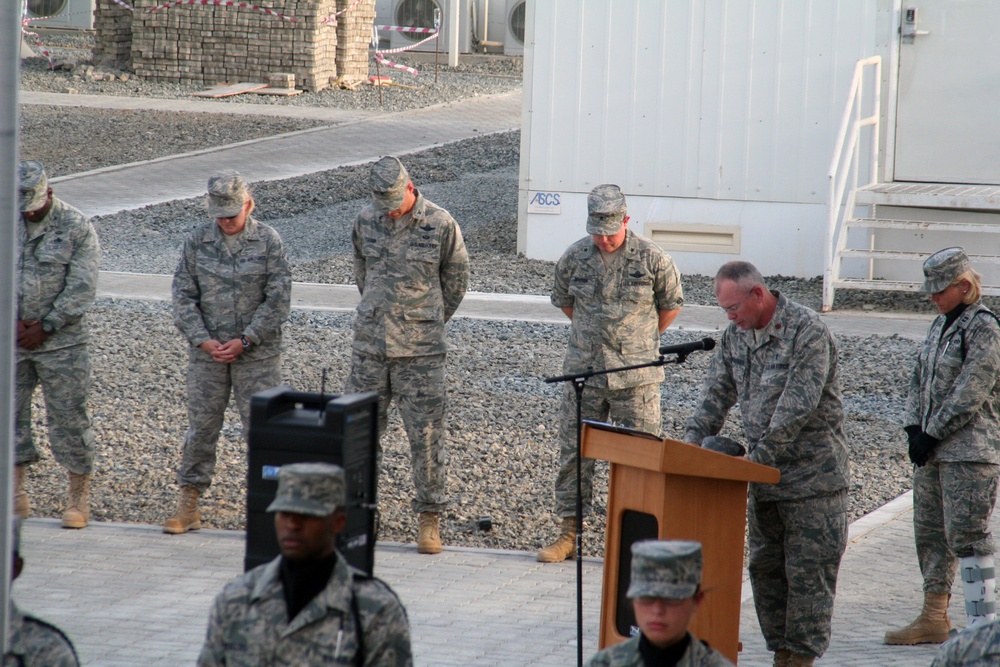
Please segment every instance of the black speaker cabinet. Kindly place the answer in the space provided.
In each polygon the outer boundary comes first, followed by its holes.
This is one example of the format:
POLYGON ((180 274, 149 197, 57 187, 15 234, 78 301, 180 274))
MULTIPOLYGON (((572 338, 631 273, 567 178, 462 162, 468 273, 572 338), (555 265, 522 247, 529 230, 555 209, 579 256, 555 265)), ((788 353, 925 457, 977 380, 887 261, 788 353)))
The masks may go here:
POLYGON ((376 496, 377 394, 373 392, 335 396, 296 392, 287 387, 278 387, 255 394, 251 399, 251 416, 248 443, 247 517, 245 571, 269 561, 279 554, 272 515, 266 511, 277 491, 277 473, 283 464, 321 462, 340 465, 346 473, 346 528, 339 536, 338 549, 351 565, 371 575, 374 567, 376 496))

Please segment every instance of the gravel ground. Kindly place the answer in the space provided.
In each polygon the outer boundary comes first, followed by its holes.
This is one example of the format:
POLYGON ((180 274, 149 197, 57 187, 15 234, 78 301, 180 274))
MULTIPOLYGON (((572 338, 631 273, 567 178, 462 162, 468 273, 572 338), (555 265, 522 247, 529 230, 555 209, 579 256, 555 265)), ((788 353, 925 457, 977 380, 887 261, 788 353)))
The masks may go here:
MULTIPOLYGON (((559 373, 568 329, 564 325, 456 320, 448 325, 451 350, 448 373, 450 412, 448 430, 452 506, 443 517, 444 540, 451 545, 535 550, 555 534, 550 510, 556 463, 555 422, 558 412, 558 390, 541 379, 559 373), (477 517, 491 515, 494 529, 485 534, 474 529, 477 517)), ((94 386, 91 402, 98 452, 93 494, 93 519, 160 524, 172 510, 177 491, 173 478, 186 425, 184 406, 185 347, 172 326, 168 304, 101 299, 92 313, 94 386)), ((848 435, 854 468, 851 519, 856 518, 904 492, 909 487, 909 469, 898 424, 908 374, 918 344, 897 338, 865 339, 845 337, 840 340, 848 435)), ((285 378, 298 390, 319 391, 322 369, 328 369, 328 388, 335 389, 347 375, 350 344, 350 315, 295 312, 286 328, 285 378)), ((240 530, 244 525, 245 446, 241 438, 238 415, 230 408, 220 444, 216 481, 204 499, 203 516, 206 526, 240 530)), ((394 412, 386 437, 384 467, 380 482, 381 540, 414 541, 415 521, 408 506, 412 493, 405 435, 394 412)), ((664 432, 673 438, 682 435, 684 419, 693 411, 709 355, 695 355, 683 366, 669 366, 663 389, 664 432)), ((28 487, 36 516, 59 516, 65 484, 64 474, 49 454, 41 422, 41 400, 36 400, 35 432, 42 441, 43 461, 29 469, 28 487)), ((601 554, 608 465, 598 465, 596 513, 584 543, 586 554, 601 554)), ((664 343, 688 340, 690 335, 666 333, 664 343)), ((724 433, 740 439, 740 430, 729 426, 724 433)))
MULTIPOLYGON (((450 482, 454 504, 444 518, 443 535, 448 544, 509 549, 536 549, 556 534, 551 508, 556 452, 554 424, 558 407, 557 390, 540 380, 559 371, 568 333, 565 325, 457 320, 449 324, 450 482), (473 522, 481 515, 493 516, 493 532, 476 532, 473 522)), ((99 451, 93 503, 95 520, 159 523, 171 512, 177 492, 173 479, 186 422, 184 407, 184 350, 165 304, 100 299, 91 315, 95 385, 91 401, 99 451)), ((450 210, 460 222, 473 260, 472 290, 547 295, 554 265, 516 256, 518 132, 469 140, 408 156, 405 160, 421 192, 450 210)), ((841 337, 840 360, 853 468, 851 519, 865 514, 909 488, 911 478, 898 422, 917 343, 894 337, 868 338, 841 337)), ((278 228, 288 249, 296 281, 350 283, 349 228, 365 199, 365 164, 256 186, 257 217, 278 228)), ((61 174, 80 170, 81 156, 61 158, 64 130, 94 136, 112 123, 122 136, 143 138, 149 155, 163 155, 251 138, 245 116, 213 116, 198 135, 160 131, 184 120, 178 117, 25 107, 22 120, 24 150, 50 157, 61 174)), ((171 273, 185 232, 205 219, 202 200, 193 198, 94 219, 103 245, 102 269, 171 273)), ((338 387, 346 377, 350 342, 350 315, 295 312, 286 328, 285 378, 298 390, 319 391, 321 369, 329 369, 330 387, 338 387)), ((208 527, 243 528, 245 454, 236 413, 230 409, 220 445, 217 478, 205 500, 204 519, 208 527)), ((412 541, 415 536, 407 444, 393 412, 380 488, 383 540, 412 541)), ((693 408, 709 355, 693 355, 685 366, 669 368, 663 388, 664 433, 677 438, 693 408)), ((22 76, 25 88, 57 91, 69 81, 83 93, 184 96, 191 91, 136 82, 76 82, 29 59, 22 76)), ((44 460, 30 470, 28 484, 38 516, 58 516, 65 488, 64 476, 43 445, 44 460)), ((497 58, 439 83, 454 98, 512 85, 495 70, 514 71, 521 63, 497 58)), ((880 310, 929 311, 926 299, 916 294, 838 291, 838 306, 880 310)), ((133 141, 96 141, 79 151, 103 166, 134 160, 133 141)), ((822 282, 774 277, 769 282, 793 299, 818 308, 822 282)), ((601 553, 607 467, 599 463, 596 517, 583 543, 588 554, 601 553)), ((709 277, 684 275, 684 290, 688 304, 714 304, 709 277)), ((332 90, 327 94, 289 98, 280 103, 357 104, 363 96, 332 90)), ((397 89, 401 105, 423 106, 431 92, 397 89)), ((40 399, 36 397, 36 435, 45 440, 40 399)), ((689 339, 687 335, 667 332, 664 343, 689 339)), ((726 434, 740 439, 741 430, 728 425, 726 434)))

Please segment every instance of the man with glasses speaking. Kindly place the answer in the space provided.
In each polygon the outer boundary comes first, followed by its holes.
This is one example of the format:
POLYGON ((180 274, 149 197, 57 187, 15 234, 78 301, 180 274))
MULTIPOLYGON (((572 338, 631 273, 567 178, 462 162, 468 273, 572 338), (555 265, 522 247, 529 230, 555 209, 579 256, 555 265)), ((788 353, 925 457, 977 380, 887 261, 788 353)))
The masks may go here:
POLYGON ((779 484, 750 484, 748 507, 749 571, 758 619, 769 650, 775 652, 774 664, 789 667, 813 664, 829 645, 834 594, 840 562, 846 547, 849 462, 844 431, 841 390, 837 375, 837 350, 834 338, 815 312, 768 289, 759 271, 750 263, 737 261, 724 264, 715 277, 715 297, 730 320, 704 382, 699 407, 687 423, 684 441, 700 444, 705 437, 719 434, 731 406, 739 402, 749 460, 781 470, 779 484))

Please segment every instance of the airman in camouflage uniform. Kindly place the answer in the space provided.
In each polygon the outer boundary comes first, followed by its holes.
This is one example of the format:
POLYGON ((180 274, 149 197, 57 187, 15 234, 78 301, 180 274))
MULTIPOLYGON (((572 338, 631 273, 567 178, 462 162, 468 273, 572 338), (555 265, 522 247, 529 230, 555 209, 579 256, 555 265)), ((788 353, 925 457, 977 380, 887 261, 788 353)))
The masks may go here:
MULTIPOLYGON (((557 263, 551 302, 571 319, 570 338, 562 370, 568 374, 588 369, 603 370, 655 361, 658 356, 659 336, 678 315, 683 299, 680 276, 672 258, 651 241, 629 230, 626 199, 617 185, 597 185, 588 196, 587 236, 571 245, 557 263)), ((596 376, 587 380, 581 406, 583 419, 608 421, 657 435, 661 433, 660 388, 664 375, 661 366, 596 376)), ((538 551, 539 562, 558 562, 572 556, 575 538, 577 434, 575 389, 568 383, 563 388, 559 427, 559 470, 555 484, 555 512, 562 522, 561 535, 554 543, 538 551)), ((582 502, 585 517, 591 510, 594 460, 582 460, 582 502)))
POLYGON ((1000 438, 1000 321, 980 302, 981 282, 961 247, 942 249, 925 260, 923 289, 942 313, 933 321, 911 377, 904 418, 910 457, 915 465, 913 481, 914 529, 917 554, 923 578, 924 603, 922 613, 909 625, 886 633, 885 642, 892 644, 940 643, 947 640, 951 625, 946 612, 957 565, 961 573, 969 626, 995 619, 994 546, 988 523, 997 498, 1000 438))
POLYGON ((376 665, 380 667, 401 667, 413 665, 407 616, 398 598, 384 582, 368 577, 348 564, 335 548, 336 535, 344 528, 345 477, 342 468, 321 462, 285 465, 279 470, 277 495, 267 511, 275 512, 275 526, 282 555, 229 582, 214 601, 206 637, 198 662, 201 667, 236 667, 330 665, 376 665))
POLYGON ((730 320, 704 382, 699 408, 686 424, 685 441, 700 444, 705 437, 718 434, 733 404, 740 404, 749 460, 779 469, 782 477, 777 485, 751 483, 748 504, 749 571, 757 614, 768 649, 775 652, 775 665, 790 666, 809 665, 828 648, 837 576, 847 537, 847 490, 849 483, 849 460, 844 431, 842 397, 837 374, 837 348, 832 336, 815 312, 768 290, 758 270, 746 261, 725 264, 715 277, 715 296, 730 320))
POLYGON ((215 468, 217 443, 231 392, 240 414, 244 435, 249 429, 250 397, 255 393, 281 384, 282 325, 290 315, 291 271, 278 232, 250 217, 255 203, 243 178, 232 170, 213 175, 208 182, 207 210, 216 220, 194 229, 185 241, 172 284, 174 323, 189 342, 187 380, 189 426, 177 478, 182 491, 176 512, 163 525, 164 532, 177 534, 201 528, 198 497, 210 487, 215 468))
POLYGON ((69 472, 69 498, 61 520, 65 528, 84 528, 89 518, 89 487, 94 465, 94 438, 86 405, 91 384, 91 367, 87 345, 89 336, 85 315, 95 301, 98 280, 100 247, 95 229, 82 213, 53 196, 43 164, 32 160, 19 163, 19 200, 21 219, 16 229, 18 247, 17 292, 15 513, 26 518, 31 509, 24 485, 25 466, 40 460, 31 435, 31 400, 36 386, 41 382, 45 403, 51 448, 55 460, 69 472))
MULTIPOLYGON (((66 635, 55 626, 29 614, 23 613, 11 599, 9 603, 9 622, 8 649, 0 663, 5 667, 77 667, 79 663, 74 647, 66 635)), ((20 554, 21 519, 16 517, 12 531, 13 543, 13 579, 17 579, 23 568, 24 562, 20 554)))
POLYGON ((696 639, 687 629, 705 595, 700 590, 702 563, 701 546, 699 542, 650 540, 632 543, 631 576, 627 596, 632 602, 640 632, 628 640, 599 652, 588 661, 587 667, 638 667, 660 665, 675 665, 679 667, 731 667, 733 663, 705 643, 696 639))
POLYGON ((995 620, 991 622, 979 624, 962 631, 942 646, 930 667, 995 667, 1000 664, 1000 620, 995 620))
MULTIPOLYGON (((413 185, 404 166, 394 157, 384 157, 374 164, 369 175, 373 203, 358 215, 352 233, 355 281, 362 296, 355 317, 351 368, 345 392, 377 391, 379 395, 378 435, 385 433, 389 403, 395 398, 410 444, 412 476, 416 494, 411 506, 419 516, 418 553, 440 553, 439 513, 448 504, 446 470, 447 460, 445 438, 446 383, 444 376, 446 361, 445 323, 453 316, 464 296, 469 281, 469 261, 460 228, 448 212, 425 199, 413 185)), ((381 446, 379 442, 377 468, 381 468, 381 446)))

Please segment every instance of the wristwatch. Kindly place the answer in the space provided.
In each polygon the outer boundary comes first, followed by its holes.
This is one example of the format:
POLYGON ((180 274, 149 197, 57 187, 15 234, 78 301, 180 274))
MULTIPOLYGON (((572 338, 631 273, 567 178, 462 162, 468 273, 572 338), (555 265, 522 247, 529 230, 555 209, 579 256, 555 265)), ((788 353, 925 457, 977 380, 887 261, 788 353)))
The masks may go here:
POLYGON ((248 350, 252 345, 252 343, 245 335, 241 335, 240 340, 242 344, 244 351, 248 350))

